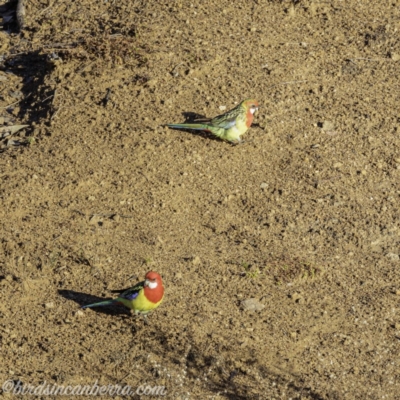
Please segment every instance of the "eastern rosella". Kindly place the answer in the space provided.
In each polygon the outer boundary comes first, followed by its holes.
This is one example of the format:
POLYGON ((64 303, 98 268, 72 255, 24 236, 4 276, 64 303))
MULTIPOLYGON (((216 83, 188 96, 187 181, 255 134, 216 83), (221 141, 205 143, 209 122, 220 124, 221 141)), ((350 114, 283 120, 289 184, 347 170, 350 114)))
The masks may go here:
POLYGON ((121 293, 117 298, 83 306, 82 309, 100 306, 104 306, 114 304, 122 304, 130 309, 134 310, 135 314, 143 314, 146 318, 146 314, 160 305, 163 299, 164 293, 164 289, 161 277, 159 274, 153 271, 149 271, 145 276, 145 280, 126 290, 117 291, 121 293))
POLYGON ((176 129, 187 129, 205 131, 211 133, 224 140, 231 142, 241 142, 241 136, 248 130, 252 123, 254 114, 258 109, 259 105, 256 99, 246 99, 237 106, 224 114, 209 120, 204 120, 197 123, 169 124, 166 126, 176 129))

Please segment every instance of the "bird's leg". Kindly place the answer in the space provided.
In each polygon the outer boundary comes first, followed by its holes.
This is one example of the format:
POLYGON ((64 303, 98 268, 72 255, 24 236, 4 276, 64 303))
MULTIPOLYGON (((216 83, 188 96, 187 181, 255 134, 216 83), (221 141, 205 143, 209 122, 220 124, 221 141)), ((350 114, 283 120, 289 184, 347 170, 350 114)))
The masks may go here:
POLYGON ((147 314, 143 314, 144 323, 146 326, 149 325, 147 318, 147 314))

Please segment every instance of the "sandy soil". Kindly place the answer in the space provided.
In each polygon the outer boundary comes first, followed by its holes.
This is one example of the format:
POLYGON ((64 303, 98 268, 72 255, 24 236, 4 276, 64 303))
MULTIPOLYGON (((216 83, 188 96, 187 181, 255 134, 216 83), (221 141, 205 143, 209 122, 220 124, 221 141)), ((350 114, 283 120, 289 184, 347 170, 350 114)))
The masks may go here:
POLYGON ((400 399, 400 365, 399 184, 400 166, 399 133, 400 1, 305 1, 229 0, 153 1, 135 0, 99 1, 33 0, 26 7, 26 28, 19 34, 12 14, 15 4, 0 5, 4 25, 0 33, 0 243, 0 294, 1 382, 8 380, 36 385, 44 381, 61 385, 93 384, 164 385, 170 399, 400 399), (184 121, 185 113, 192 112, 211 117, 249 97, 258 99, 261 106, 244 144, 236 146, 203 135, 167 129, 163 124, 184 121), (135 284, 151 268, 162 274, 166 289, 165 301, 149 318, 149 325, 118 307, 80 311, 80 305, 111 296, 111 290, 135 284), (244 310, 242 301, 255 298, 259 311, 244 310), (8 137, 6 126, 29 125, 8 137))

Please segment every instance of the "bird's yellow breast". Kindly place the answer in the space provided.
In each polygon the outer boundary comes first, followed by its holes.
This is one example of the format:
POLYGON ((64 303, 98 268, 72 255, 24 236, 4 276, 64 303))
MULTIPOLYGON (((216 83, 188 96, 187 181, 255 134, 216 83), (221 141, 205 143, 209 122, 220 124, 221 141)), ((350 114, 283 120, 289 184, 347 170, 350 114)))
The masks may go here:
POLYGON ((148 300, 144 294, 144 290, 141 290, 136 298, 132 300, 121 298, 117 299, 127 307, 135 311, 135 313, 140 313, 145 314, 150 311, 154 309, 160 305, 163 299, 156 303, 154 303, 148 300))
POLYGON ((227 130, 224 136, 224 139, 231 141, 240 141, 240 137, 248 130, 248 127, 246 123, 246 119, 238 117, 236 124, 227 130))

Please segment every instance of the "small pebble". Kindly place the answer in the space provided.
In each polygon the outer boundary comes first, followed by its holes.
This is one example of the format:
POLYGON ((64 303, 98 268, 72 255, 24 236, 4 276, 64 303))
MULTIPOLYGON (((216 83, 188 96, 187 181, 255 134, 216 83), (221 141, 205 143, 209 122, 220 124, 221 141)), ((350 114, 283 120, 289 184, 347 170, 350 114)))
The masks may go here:
POLYGON ((265 305, 259 302, 257 299, 253 298, 251 298, 241 301, 242 310, 252 312, 256 311, 260 311, 265 308, 265 305))
POLYGON ((178 280, 182 279, 183 276, 181 272, 177 272, 175 275, 175 278, 178 280))
POLYGON ((201 260, 199 256, 195 256, 192 261, 192 264, 195 265, 199 265, 201 262, 201 260))
POLYGON ((322 130, 326 132, 326 131, 330 131, 334 130, 334 124, 332 122, 328 121, 324 121, 322 125, 322 130))
POLYGON ((400 54, 398 53, 391 53, 391 59, 394 61, 399 61, 400 59, 400 54))
POLYGON ((8 93, 10 94, 9 95, 13 98, 17 99, 23 96, 22 92, 20 91, 12 91, 8 93))
POLYGON ((399 261, 400 258, 398 254, 392 253, 390 252, 385 255, 386 257, 387 258, 392 261, 399 261))

